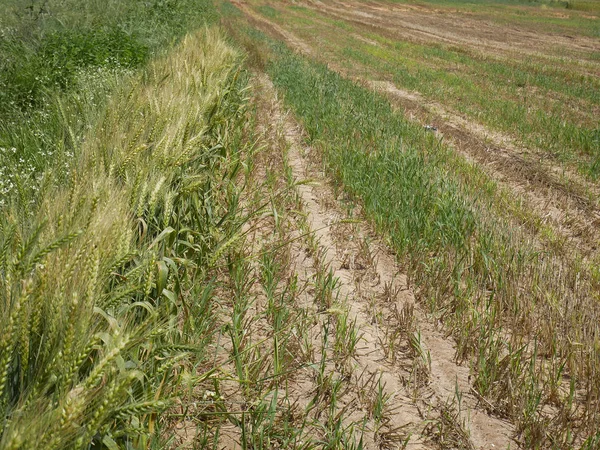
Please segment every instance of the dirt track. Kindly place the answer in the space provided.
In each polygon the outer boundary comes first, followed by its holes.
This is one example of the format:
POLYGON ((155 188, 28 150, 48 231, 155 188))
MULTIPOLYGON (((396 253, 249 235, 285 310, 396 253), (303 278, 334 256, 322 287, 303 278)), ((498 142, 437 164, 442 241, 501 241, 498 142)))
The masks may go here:
MULTIPOLYGON (((298 192, 304 206, 308 222, 324 252, 324 263, 339 281, 339 292, 348 302, 350 314, 354 317, 362 335, 360 347, 352 363, 353 382, 357 392, 371 380, 380 378, 384 385, 385 395, 391 398, 386 408, 389 412, 383 429, 376 433, 374 438, 365 440, 366 448, 388 448, 385 439, 390 433, 411 433, 409 448, 435 448, 425 425, 427 421, 439 420, 441 412, 448 408, 457 415, 456 422, 464 426, 466 433, 462 438, 467 448, 481 449, 514 447, 515 443, 510 438, 514 431, 508 423, 487 413, 474 394, 469 381, 469 367, 457 365, 454 359, 455 351, 451 339, 445 337, 425 316, 415 304, 414 296, 393 256, 363 219, 350 224, 341 222, 345 217, 324 175, 315 168, 320 166, 309 149, 301 145, 302 130, 285 112, 275 100, 269 115, 275 123, 281 123, 289 149, 289 163, 297 180, 311 179, 315 181, 311 186, 304 184, 298 185, 298 192), (386 338, 397 329, 405 329, 407 333, 404 339, 415 339, 414 332, 419 334, 422 354, 417 354, 405 345, 391 352, 385 347, 386 338), (419 379, 415 380, 415 364, 422 364, 419 379), (360 244, 369 241, 368 255, 360 244), (383 316, 384 320, 375 319, 373 309, 383 316), (457 394, 461 399, 460 411, 456 403, 457 394), (421 360, 430 357, 430 366, 421 360)), ((298 247, 293 252, 294 264, 298 273, 314 271, 315 261, 298 247)), ((263 76, 260 81, 263 91, 274 95, 274 90, 267 77, 263 76)), ((346 404, 361 402, 352 394, 347 394, 346 404)), ((297 391, 299 398, 307 392, 306 387, 297 391)))

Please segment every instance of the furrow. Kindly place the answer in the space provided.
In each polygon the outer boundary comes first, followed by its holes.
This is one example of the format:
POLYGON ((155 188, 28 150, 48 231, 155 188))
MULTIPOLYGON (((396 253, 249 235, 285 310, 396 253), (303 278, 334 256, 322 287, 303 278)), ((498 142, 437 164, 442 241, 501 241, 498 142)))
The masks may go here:
MULTIPOLYGON (((393 419, 395 427, 401 427, 408 423, 422 423, 424 418, 431 418, 425 410, 427 406, 433 407, 435 417, 436 408, 452 402, 457 393, 463 399, 459 414, 468 431, 473 448, 482 449, 515 447, 510 439, 513 429, 508 423, 489 415, 478 406, 478 400, 472 393, 469 381, 469 369, 453 362, 455 350, 450 339, 443 336, 415 306, 414 296, 407 286, 405 277, 396 263, 392 254, 362 220, 357 224, 359 231, 354 234, 337 234, 331 230, 345 217, 336 206, 336 200, 324 177, 310 163, 310 150, 301 146, 299 127, 288 118, 284 123, 285 136, 290 146, 289 157, 294 176, 298 179, 313 179, 318 181, 318 185, 299 185, 298 191, 306 208, 309 222, 325 252, 325 260, 340 281, 340 293, 348 299, 351 312, 356 318, 362 332, 363 345, 356 358, 355 373, 376 372, 380 374, 385 386, 386 392, 393 400, 391 407, 395 412, 393 419), (386 291, 393 292, 390 299, 396 304, 384 306, 379 303, 378 307, 393 311, 403 310, 407 306, 414 308, 424 352, 429 354, 431 359, 431 373, 426 387, 419 398, 411 399, 403 382, 409 375, 401 364, 391 364, 382 345, 382 331, 378 330, 365 312, 370 308, 365 299, 382 297, 386 291), (361 235, 368 235, 373 248, 377 249, 375 257, 371 261, 370 276, 365 276, 365 268, 348 263, 348 253, 357 253, 356 243, 361 235)), ((424 436, 419 436, 413 445, 423 445, 424 436)))

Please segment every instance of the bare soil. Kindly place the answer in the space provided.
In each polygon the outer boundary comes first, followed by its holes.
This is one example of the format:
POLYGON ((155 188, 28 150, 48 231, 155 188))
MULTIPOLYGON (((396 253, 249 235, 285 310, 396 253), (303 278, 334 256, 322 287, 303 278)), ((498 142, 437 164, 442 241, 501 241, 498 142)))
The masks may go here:
MULTIPOLYGON (((486 449, 516 447, 510 438, 514 431, 508 423, 487 413, 470 384, 469 368, 457 364, 454 359, 455 351, 451 338, 445 337, 420 309, 402 271, 391 252, 357 211, 351 223, 347 221, 333 190, 328 184, 326 175, 319 171, 319 156, 310 148, 303 145, 302 130, 283 109, 276 100, 269 114, 274 123, 281 123, 289 146, 289 163, 297 180, 314 180, 311 184, 301 184, 297 187, 309 223, 324 251, 324 260, 339 281, 340 292, 347 300, 350 311, 361 331, 362 338, 360 347, 352 363, 353 382, 358 391, 376 377, 383 381, 385 394, 391 399, 387 407, 390 412, 384 425, 367 444, 367 448, 394 448, 382 446, 388 433, 401 430, 412 435, 409 448, 434 448, 438 445, 432 439, 426 422, 439 420, 440 410, 449 404, 456 412, 456 427, 464 427, 466 448, 486 449), (419 333, 422 354, 416 354, 405 344, 391 351, 386 338, 395 330, 407 328, 407 322, 411 322, 404 340, 414 339, 414 333, 419 333), (419 378, 415 380, 415 366, 424 365, 419 378), (457 393, 461 400, 460 408, 456 403, 457 393), (420 359, 425 357, 430 359, 430 364, 420 359)), ((297 270, 308 272, 314 269, 314 260, 299 248, 292 253, 297 270)), ((262 76, 259 83, 274 96, 274 90, 266 76, 262 76)), ((345 402, 353 402, 348 393, 345 402)), ((360 399, 356 398, 353 403, 360 404, 360 399)))

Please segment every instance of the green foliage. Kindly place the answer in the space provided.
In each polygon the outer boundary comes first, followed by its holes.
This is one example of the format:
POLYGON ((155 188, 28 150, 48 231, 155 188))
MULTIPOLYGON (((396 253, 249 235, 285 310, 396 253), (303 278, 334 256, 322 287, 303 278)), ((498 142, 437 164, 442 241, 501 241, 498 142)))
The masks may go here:
POLYGON ((0 92, 0 104, 5 105, 13 105, 21 110, 43 106, 44 94, 51 90, 64 90, 71 86, 79 72, 89 67, 114 67, 133 68, 142 64, 148 59, 149 49, 139 39, 117 28, 93 30, 72 30, 54 31, 44 36, 38 45, 37 51, 26 58, 14 56, 28 53, 29 49, 23 44, 15 46, 12 58, 5 62, 0 85, 4 87, 0 92))
POLYGON ((0 54, 3 60, 0 82, 0 114, 10 107, 27 108, 40 106, 48 90, 64 89, 71 85, 76 72, 87 67, 121 66, 126 67, 137 67, 147 60, 149 54, 172 42, 189 28, 199 25, 202 20, 214 20, 214 13, 209 10, 210 2, 203 2, 199 5, 183 0, 155 0, 149 3, 135 0, 122 7, 117 1, 92 2, 88 5, 82 2, 33 2, 27 6, 8 3, 3 5, 4 21, 13 26, 5 28, 0 38, 0 54))
POLYGON ((178 0, 127 1, 111 0, 104 1, 56 0, 22 2, 14 0, 1 0, 0 5, 0 167, 4 167, 4 173, 0 174, 0 208, 14 197, 18 190, 37 189, 42 171, 51 166, 58 181, 65 176, 84 128, 94 122, 104 106, 107 95, 119 83, 145 64, 149 58, 168 48, 190 29, 216 21, 217 13, 212 1, 178 0))
POLYGON ((88 448, 91 443, 144 449, 159 425, 154 414, 168 408, 182 381, 202 382, 211 372, 203 369, 214 326, 212 272, 236 242, 245 219, 238 207, 240 188, 236 182, 244 153, 240 141, 244 112, 244 83, 237 71, 237 55, 214 30, 196 36, 186 38, 169 56, 155 61, 139 76, 117 89, 97 124, 85 128, 85 138, 72 144, 76 150, 68 177, 63 184, 43 183, 38 191, 17 196, 0 218, 0 415, 6 419, 0 431, 0 448, 88 448), (38 207, 30 208, 32 198, 38 207))

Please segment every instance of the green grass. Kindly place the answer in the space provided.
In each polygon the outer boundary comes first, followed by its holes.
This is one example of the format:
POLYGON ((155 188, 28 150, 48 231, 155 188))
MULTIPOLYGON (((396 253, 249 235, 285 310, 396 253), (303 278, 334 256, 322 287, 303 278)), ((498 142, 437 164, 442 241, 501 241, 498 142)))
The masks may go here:
POLYGON ((358 73, 371 79, 389 79, 399 87, 420 92, 426 97, 440 102, 485 125, 515 137, 526 146, 541 149, 557 160, 576 167, 583 173, 595 180, 600 172, 600 146, 597 138, 598 126, 594 113, 600 103, 600 86, 592 75, 575 72, 568 63, 535 58, 527 59, 516 58, 509 60, 491 55, 483 55, 463 47, 435 43, 421 44, 398 40, 387 33, 348 23, 341 28, 338 24, 339 20, 329 18, 311 10, 296 14, 287 14, 285 21, 279 20, 280 24, 289 27, 309 42, 315 40, 315 26, 330 38, 318 44, 325 59, 341 64, 353 73, 358 73), (377 42, 377 46, 365 43, 348 32, 349 27, 352 31, 377 42))
POLYGON ((274 8, 267 5, 264 5, 258 8, 259 12, 265 16, 270 18, 274 18, 278 16, 279 12, 275 9, 274 8))

